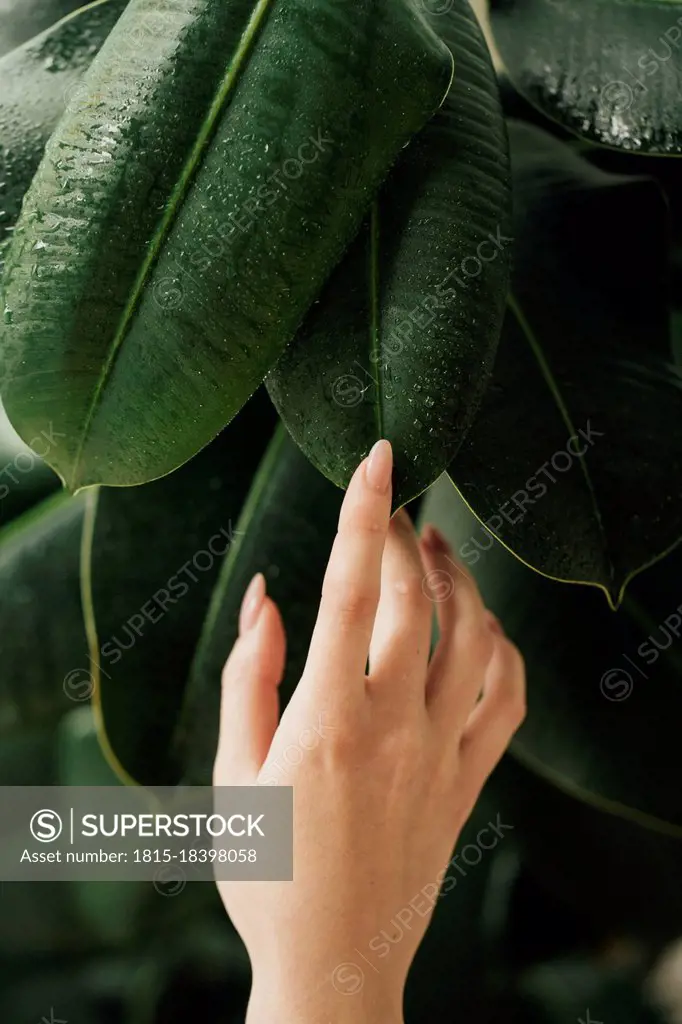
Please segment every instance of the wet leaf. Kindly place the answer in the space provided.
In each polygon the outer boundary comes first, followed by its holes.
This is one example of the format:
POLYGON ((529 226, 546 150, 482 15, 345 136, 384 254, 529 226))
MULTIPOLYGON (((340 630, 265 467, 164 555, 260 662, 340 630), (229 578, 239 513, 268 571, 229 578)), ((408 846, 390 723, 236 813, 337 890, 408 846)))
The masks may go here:
POLYGON ((674 547, 682 535, 682 375, 671 364, 667 289, 668 215, 665 199, 655 179, 610 174, 593 167, 563 144, 535 127, 511 121, 516 243, 511 296, 493 379, 478 416, 449 473, 464 498, 488 528, 475 535, 461 555, 473 565, 494 534, 523 561, 551 578, 600 586, 616 606, 632 577, 674 547))
POLYGON ((455 55, 456 75, 444 106, 405 153, 379 197, 365 231, 332 278, 304 326, 268 378, 268 389, 290 433, 315 465, 336 484, 345 486, 358 462, 381 436, 392 440, 395 456, 395 499, 398 506, 418 494, 439 475, 457 451, 485 390, 500 332, 512 249, 507 141, 493 69, 484 39, 467 0, 457 0, 448 13, 430 20, 455 55))
POLYGON ((88 484, 132 485, 150 481, 176 469, 214 438, 255 390, 293 334, 357 229, 373 195, 400 151, 440 105, 452 77, 452 57, 409 0, 360 0, 340 8, 336 0, 297 0, 284 6, 268 0, 199 0, 194 4, 131 0, 70 103, 29 190, 7 260, 4 287, 5 316, 0 335, 5 363, 3 398, 9 417, 23 438, 50 421, 66 438, 50 455, 50 463, 72 490, 88 484))
POLYGON ((601 144, 644 153, 667 155, 682 154, 682 122, 678 97, 682 89, 682 2, 675 0, 491 0, 492 28, 507 72, 519 91, 545 114, 582 137, 601 144))

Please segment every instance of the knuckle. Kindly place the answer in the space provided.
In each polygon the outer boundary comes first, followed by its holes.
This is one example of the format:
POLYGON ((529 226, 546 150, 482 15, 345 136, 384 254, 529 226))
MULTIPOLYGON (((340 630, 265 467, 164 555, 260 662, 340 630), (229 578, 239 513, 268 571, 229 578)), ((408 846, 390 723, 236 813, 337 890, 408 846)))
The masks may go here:
POLYGON ((245 687, 258 686, 269 679, 269 673, 262 657, 250 657, 244 646, 237 643, 223 670, 222 678, 223 698, 229 701, 235 695, 241 694, 245 687))
POLYGON ((427 595, 424 590, 423 578, 414 573, 401 579, 399 592, 402 602, 406 607, 409 615, 417 614, 426 609, 430 609, 431 606, 427 595))
POLYGON ((246 667, 242 677, 243 685, 254 688, 258 691, 266 687, 272 680, 272 674, 268 664, 263 659, 253 660, 250 666, 246 667))
POLYGON ((526 707, 525 700, 522 693, 516 689, 509 688, 504 694, 500 703, 500 710, 509 724, 511 728, 516 729, 521 725, 526 715, 526 707))
POLYGON ((346 728, 338 728, 328 739, 328 751, 334 761, 337 762, 347 763, 351 755, 355 752, 357 744, 353 730, 346 728))
POLYGON ((228 691, 236 685, 243 676, 250 664, 250 653, 247 645, 243 642, 243 638, 239 638, 235 643, 222 670, 222 683, 224 688, 228 691))
POLYGON ((351 508, 342 519, 339 525, 339 536, 369 535, 373 537, 382 532, 384 525, 378 511, 370 506, 362 504, 351 508))
POLYGON ((516 714, 517 728, 520 727, 526 718, 527 714, 527 703, 524 695, 520 694, 516 701, 516 714))
POLYGON ((525 664, 523 656, 517 647, 511 641, 506 642, 507 648, 508 670, 515 680, 519 680, 519 689, 525 689, 525 664))
POLYGON ((526 706, 525 701, 520 695, 516 694, 509 702, 509 710, 508 715, 510 724, 514 732, 519 729, 526 717, 526 706))
POLYGON ((340 629, 355 629, 372 617, 376 607, 376 597, 372 591, 359 585, 340 587, 333 599, 333 615, 340 629))
POLYGON ((423 745, 417 729, 405 726, 393 730, 385 736, 382 746, 382 756, 388 764, 392 764, 394 768, 403 764, 410 774, 423 757, 423 745))
POLYGON ((525 719, 527 711, 524 677, 524 662, 522 656, 516 647, 506 640, 505 649, 503 685, 500 691, 500 709, 510 723, 513 729, 517 729, 525 719))

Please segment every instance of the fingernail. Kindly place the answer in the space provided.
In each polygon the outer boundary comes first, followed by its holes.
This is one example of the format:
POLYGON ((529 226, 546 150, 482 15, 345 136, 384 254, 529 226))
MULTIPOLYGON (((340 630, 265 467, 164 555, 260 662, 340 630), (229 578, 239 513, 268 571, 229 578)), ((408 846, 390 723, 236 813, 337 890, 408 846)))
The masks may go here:
POLYGON ((264 601, 266 593, 266 585, 265 578, 261 572, 254 576, 245 593, 241 609, 239 623, 240 636, 252 629, 257 623, 264 601))
POLYGON ((436 541, 434 527, 427 523, 422 530, 421 537, 421 541, 424 546, 432 551, 435 550, 436 541))
POLYGON ((423 541, 432 551, 437 552, 437 551, 446 552, 450 550, 449 544, 442 533, 432 524, 428 524, 424 529, 422 537, 423 541))
POLYGON ((371 451, 366 464, 366 476, 368 484, 375 490, 382 494, 386 494, 391 484, 393 465, 393 458, 391 444, 386 440, 380 440, 374 446, 371 451))

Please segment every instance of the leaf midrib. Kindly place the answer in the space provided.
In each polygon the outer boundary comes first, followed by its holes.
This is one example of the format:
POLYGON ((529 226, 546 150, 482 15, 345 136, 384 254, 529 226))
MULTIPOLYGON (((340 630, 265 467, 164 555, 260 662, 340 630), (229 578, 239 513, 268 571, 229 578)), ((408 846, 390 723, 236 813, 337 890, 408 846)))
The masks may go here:
POLYGON ((201 165, 205 150, 220 117, 250 56, 261 29, 276 0, 257 0, 257 4, 243 33, 235 54, 226 71, 209 111, 167 204, 162 218, 151 241, 111 344, 86 415, 72 471, 71 488, 76 488, 85 445, 102 395, 150 274, 179 211, 192 181, 201 165))
MULTIPOLYGON (((513 293, 509 291, 508 304, 518 323, 529 345, 544 379, 554 400, 560 415, 571 436, 577 433, 564 399, 542 348, 513 293)), ((610 571, 610 584, 613 584, 615 576, 615 567, 609 553, 609 546, 594 486, 583 457, 579 457, 578 461, 587 487, 595 518, 602 541, 604 552, 610 571)))

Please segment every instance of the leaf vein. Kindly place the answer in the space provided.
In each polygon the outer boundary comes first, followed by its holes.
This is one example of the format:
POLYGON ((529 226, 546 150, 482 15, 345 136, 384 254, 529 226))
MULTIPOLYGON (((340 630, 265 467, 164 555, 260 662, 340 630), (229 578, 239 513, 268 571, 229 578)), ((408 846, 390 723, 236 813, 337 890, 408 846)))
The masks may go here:
POLYGON ((111 344, 85 418, 73 467, 71 486, 76 487, 85 446, 103 392, 144 290, 145 286, 192 182, 201 164, 203 156, 224 108, 234 89, 245 64, 248 60, 260 31, 276 0, 259 0, 245 29, 233 58, 230 62, 197 138, 167 205, 162 219, 150 244, 111 344))

